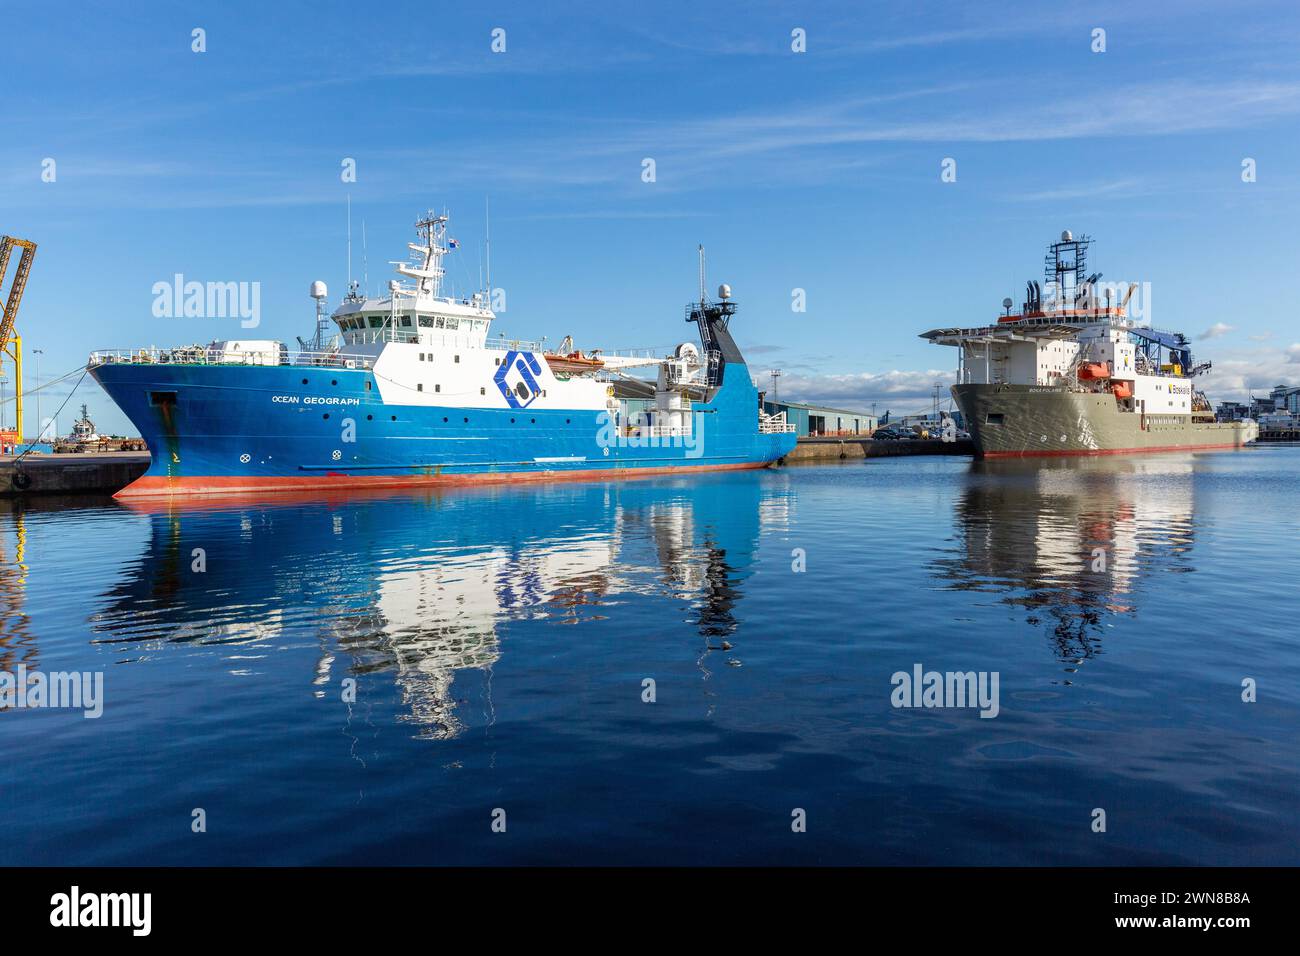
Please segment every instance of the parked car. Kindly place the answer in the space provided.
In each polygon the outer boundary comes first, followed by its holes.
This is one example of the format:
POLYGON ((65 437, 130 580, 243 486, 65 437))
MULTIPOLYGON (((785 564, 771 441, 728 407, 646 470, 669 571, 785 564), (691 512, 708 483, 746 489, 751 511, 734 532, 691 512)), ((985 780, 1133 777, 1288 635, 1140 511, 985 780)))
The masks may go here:
POLYGON ((911 429, 898 426, 885 426, 877 429, 872 435, 873 440, 909 440, 917 437, 915 432, 911 429))

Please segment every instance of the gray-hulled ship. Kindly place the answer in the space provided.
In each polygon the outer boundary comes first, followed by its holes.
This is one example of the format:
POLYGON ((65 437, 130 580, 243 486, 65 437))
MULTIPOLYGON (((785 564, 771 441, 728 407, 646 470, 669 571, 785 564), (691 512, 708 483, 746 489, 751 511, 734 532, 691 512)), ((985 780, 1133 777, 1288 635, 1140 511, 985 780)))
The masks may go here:
POLYGON ((1189 342, 1182 333, 1155 330, 1132 319, 1126 310, 1137 283, 1130 284, 1124 293, 1102 286, 1100 273, 1087 274, 1088 236, 1073 237, 1068 231, 1047 252, 1044 285, 1030 280, 1020 313, 1011 312, 1012 300, 1003 300, 1004 313, 994 324, 971 328, 941 328, 922 333, 923 339, 959 348, 957 383, 951 390, 979 455, 988 458, 1107 454, 1235 448, 1256 440, 1259 427, 1252 421, 1216 423, 1209 400, 1193 382, 1211 363, 1194 364, 1189 342))

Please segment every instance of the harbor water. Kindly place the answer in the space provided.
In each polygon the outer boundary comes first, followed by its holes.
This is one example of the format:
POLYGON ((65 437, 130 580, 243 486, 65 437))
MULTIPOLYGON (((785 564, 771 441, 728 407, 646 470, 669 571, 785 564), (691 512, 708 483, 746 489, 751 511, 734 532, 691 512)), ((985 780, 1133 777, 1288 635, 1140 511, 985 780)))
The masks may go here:
POLYGON ((0 501, 0 671, 102 673, 102 713, 14 706, 0 713, 1 864, 31 864, 1290 864, 1300 863, 1300 639, 1295 622, 1300 448, 1267 447, 1211 454, 989 463, 954 457, 881 459, 694 477, 570 483, 292 501, 127 506, 104 499, 0 501), (898 707, 894 675, 921 670, 997 675, 996 716, 970 706, 898 707))

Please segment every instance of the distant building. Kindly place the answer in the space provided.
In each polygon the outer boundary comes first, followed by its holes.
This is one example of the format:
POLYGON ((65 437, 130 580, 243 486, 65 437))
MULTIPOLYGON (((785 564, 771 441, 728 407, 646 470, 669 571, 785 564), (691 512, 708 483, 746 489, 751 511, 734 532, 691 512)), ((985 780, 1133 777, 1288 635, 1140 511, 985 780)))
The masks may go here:
POLYGON ((796 425, 798 436, 868 435, 877 428, 878 418, 870 413, 782 400, 773 401, 765 399, 763 403, 764 410, 770 415, 784 413, 786 422, 796 425))
POLYGON ((1293 415, 1300 415, 1300 386, 1288 386, 1279 384, 1273 388, 1269 397, 1274 409, 1288 412, 1293 415))
POLYGON ((1229 422, 1240 421, 1251 417, 1251 406, 1239 402, 1221 401, 1216 412, 1216 420, 1220 422, 1229 422))

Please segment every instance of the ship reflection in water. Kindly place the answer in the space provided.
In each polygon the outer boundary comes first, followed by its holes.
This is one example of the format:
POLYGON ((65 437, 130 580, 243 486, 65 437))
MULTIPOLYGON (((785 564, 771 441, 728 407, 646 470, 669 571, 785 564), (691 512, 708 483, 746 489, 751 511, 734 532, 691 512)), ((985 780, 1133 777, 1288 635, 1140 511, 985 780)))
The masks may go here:
POLYGON ((1137 614, 1143 578, 1153 573, 1191 571, 1194 536, 1193 462, 1189 456, 1157 457, 973 461, 968 478, 955 503, 958 555, 937 560, 935 570, 946 588, 1000 594, 1003 602, 1024 607, 1028 624, 1049 628, 1060 660, 1071 665, 1066 672, 1101 652, 1110 614, 1137 614))
POLYGON ((0 776, 11 840, 0 861, 79 864, 519 863, 1028 865, 1296 864, 1300 669, 1291 592, 1300 460, 1283 451, 979 464, 945 455, 644 481, 485 488, 307 502, 260 500, 149 510, 102 501, 61 508, 36 499, 0 513, 0 665, 104 673, 103 720, 55 711, 0 712, 0 739, 11 758, 0 776), (891 675, 915 668, 999 674, 998 718, 961 707, 896 709, 891 675), (188 830, 190 807, 205 807, 221 826, 200 841, 188 830), (1093 807, 1115 808, 1123 820, 1102 838, 1088 826, 1093 807), (509 839, 489 831, 488 812, 509 809, 509 839), (791 839, 791 807, 804 807, 813 826, 791 839), (1259 704, 1243 702, 1243 678, 1259 681, 1259 704))
POLYGON ((302 635, 305 617, 313 623, 320 650, 313 674, 303 674, 317 697, 339 694, 340 681, 387 673, 395 681, 403 703, 397 719, 415 725, 416 736, 443 740, 462 733, 456 677, 477 670, 484 678, 483 706, 491 723, 491 673, 501 656, 502 626, 525 620, 574 625, 605 619, 610 608, 641 595, 685 602, 701 638, 700 671, 708 678, 707 658, 723 648, 715 639, 734 632, 743 583, 763 526, 780 525, 788 511, 787 493, 755 483, 564 484, 546 487, 348 499, 329 505, 267 502, 149 510, 149 543, 107 596, 106 606, 92 621, 99 642, 133 646, 140 659, 163 644, 234 645, 228 659, 242 674, 287 634, 302 635))

